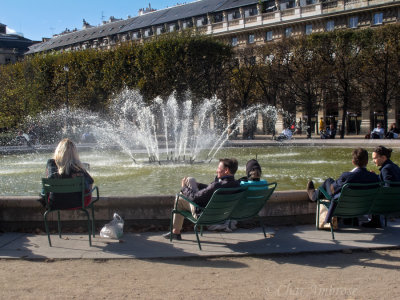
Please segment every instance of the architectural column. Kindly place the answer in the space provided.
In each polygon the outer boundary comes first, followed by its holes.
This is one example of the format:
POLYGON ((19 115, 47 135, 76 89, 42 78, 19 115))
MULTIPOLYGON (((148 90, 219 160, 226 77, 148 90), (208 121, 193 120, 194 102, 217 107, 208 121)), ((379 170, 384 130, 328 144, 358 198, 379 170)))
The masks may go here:
POLYGON ((297 111, 296 109, 296 126, 302 126, 300 127, 301 131, 301 134, 305 134, 305 130, 303 128, 304 125, 307 125, 305 124, 304 123, 303 113, 301 111, 297 111))
POLYGON ((362 109, 361 118, 362 118, 360 128, 360 134, 366 134, 370 132, 371 130, 370 110, 370 108, 368 107, 362 109))
POLYGON ((262 113, 259 112, 257 115, 257 127, 256 132, 258 133, 262 133, 260 134, 264 133, 264 126, 263 117, 262 113))
POLYGON ((395 104, 395 102, 388 111, 388 121, 387 128, 389 128, 392 123, 396 123, 397 125, 396 118, 396 114, 397 108, 395 104))
POLYGON ((284 130, 284 126, 283 117, 281 113, 278 113, 277 115, 277 119, 275 125, 275 134, 278 135, 284 130))
POLYGON ((240 17, 239 24, 242 25, 245 23, 244 19, 245 21, 244 11, 243 7, 240 7, 239 9, 240 15, 241 19, 240 17))
POLYGON ((208 34, 212 34, 213 30, 212 29, 213 19, 211 14, 207 14, 207 32, 208 34))
POLYGON ((223 11, 223 28, 227 29, 228 27, 228 19, 227 12, 225 11, 223 11))

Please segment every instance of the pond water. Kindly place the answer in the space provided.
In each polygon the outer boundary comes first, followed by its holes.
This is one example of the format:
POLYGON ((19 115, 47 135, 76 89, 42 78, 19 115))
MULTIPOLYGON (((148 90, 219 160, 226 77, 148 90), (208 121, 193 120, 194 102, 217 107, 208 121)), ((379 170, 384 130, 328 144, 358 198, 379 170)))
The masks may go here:
MULTIPOLYGON (((101 196, 121 196, 154 195, 160 194, 169 195, 174 194, 179 190, 181 178, 185 176, 195 177, 199 182, 208 183, 212 181, 215 175, 218 159, 214 159, 209 163, 202 163, 190 165, 169 165, 147 164, 147 155, 138 153, 137 164, 133 162, 131 158, 125 154, 117 151, 101 151, 94 149, 89 151, 80 151, 80 157, 82 161, 90 164, 90 173, 99 187, 101 196)), ((239 169, 236 175, 237 178, 245 176, 245 165, 247 160, 257 157, 262 167, 264 178, 269 182, 277 181, 278 185, 277 190, 305 190, 307 181, 311 179, 318 184, 328 177, 337 178, 341 173, 352 169, 351 158, 352 148, 320 147, 273 146, 275 147, 245 148, 222 148, 216 157, 236 157, 239 162, 239 169)), ((41 189, 41 177, 45 177, 45 167, 47 159, 51 157, 51 153, 33 153, 20 155, 0 155, 0 196, 37 196, 41 189)), ((371 157, 372 149, 368 149, 370 158, 368 168, 378 173, 378 169, 373 165, 371 157)), ((400 161, 400 154, 395 151, 392 155, 392 159, 395 163, 400 161)))

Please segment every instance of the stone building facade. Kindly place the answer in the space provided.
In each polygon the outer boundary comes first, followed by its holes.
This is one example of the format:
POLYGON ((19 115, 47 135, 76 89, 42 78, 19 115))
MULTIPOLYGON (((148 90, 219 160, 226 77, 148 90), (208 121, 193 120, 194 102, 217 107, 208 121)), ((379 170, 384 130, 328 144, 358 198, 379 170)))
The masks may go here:
POLYGON ((6 34, 6 25, 0 23, 0 65, 3 64, 13 63, 20 59, 24 57, 24 54, 33 43, 32 41, 21 36, 14 34, 6 34))
MULTIPOLYGON (((212 35, 237 48, 264 44, 286 37, 345 28, 359 28, 382 25, 399 22, 400 18, 400 0, 272 0, 268 1, 246 0, 203 0, 154 11, 147 12, 141 9, 139 16, 123 20, 111 17, 109 21, 97 26, 92 26, 85 21, 81 30, 67 31, 43 42, 30 47, 28 54, 53 51, 74 51, 91 48, 102 49, 108 49, 127 41, 134 41, 141 42, 156 35, 190 28, 204 34, 212 35)), ((364 109, 362 111, 350 112, 348 126, 350 134, 366 134, 378 122, 383 119, 381 112, 364 109)), ((322 117, 340 125, 341 111, 329 111, 324 106, 316 116, 311 116, 315 123, 322 117)), ((394 103, 390 109, 388 123, 400 123, 400 104, 394 103)), ((279 121, 277 131, 282 130, 283 122, 279 121)), ((302 118, 302 112, 296 112, 296 119, 302 118)))

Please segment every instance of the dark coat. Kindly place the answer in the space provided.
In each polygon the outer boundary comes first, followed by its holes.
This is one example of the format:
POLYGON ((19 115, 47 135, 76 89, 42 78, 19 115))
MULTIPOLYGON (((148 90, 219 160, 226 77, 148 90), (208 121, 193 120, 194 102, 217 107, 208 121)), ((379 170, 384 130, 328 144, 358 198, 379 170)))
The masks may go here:
MULTIPOLYGON (((352 171, 342 173, 340 177, 332 183, 334 190, 333 198, 336 199, 340 196, 340 193, 343 186, 348 183, 362 183, 366 184, 371 183, 379 183, 379 176, 374 173, 370 172, 365 168, 358 167, 352 171)), ((333 212, 337 205, 337 202, 333 202, 330 206, 327 214, 325 222, 330 222, 333 212)))
POLYGON ((204 208, 208 203, 212 196, 215 191, 220 188, 231 188, 240 186, 240 182, 234 179, 234 176, 223 176, 220 180, 217 178, 211 183, 208 185, 198 183, 199 191, 197 192, 193 191, 191 188, 186 186, 182 188, 181 193, 195 203, 204 208))
POLYGON ((379 176, 374 173, 370 172, 365 168, 359 168, 359 167, 351 171, 342 173, 341 175, 338 179, 333 182, 334 191, 334 195, 335 195, 339 194, 343 186, 348 183, 372 183, 379 182, 379 176))
POLYGON ((400 182, 400 167, 394 163, 389 159, 387 159, 381 167, 380 169, 380 173, 379 177, 381 181, 385 181, 400 182))

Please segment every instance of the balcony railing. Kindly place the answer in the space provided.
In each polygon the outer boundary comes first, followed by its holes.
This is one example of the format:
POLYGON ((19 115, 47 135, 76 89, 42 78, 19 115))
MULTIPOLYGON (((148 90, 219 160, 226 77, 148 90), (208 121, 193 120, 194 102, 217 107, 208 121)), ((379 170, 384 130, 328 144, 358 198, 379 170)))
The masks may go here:
POLYGON ((289 8, 291 9, 282 10, 281 13, 282 17, 289 16, 291 16, 295 14, 295 8, 289 8))
POLYGON ((264 13, 263 15, 263 19, 270 20, 275 18, 275 12, 267 12, 269 13, 264 13))
POLYGON ((316 11, 316 4, 310 4, 312 5, 308 5, 301 8, 301 9, 303 13, 312 12, 316 11))

